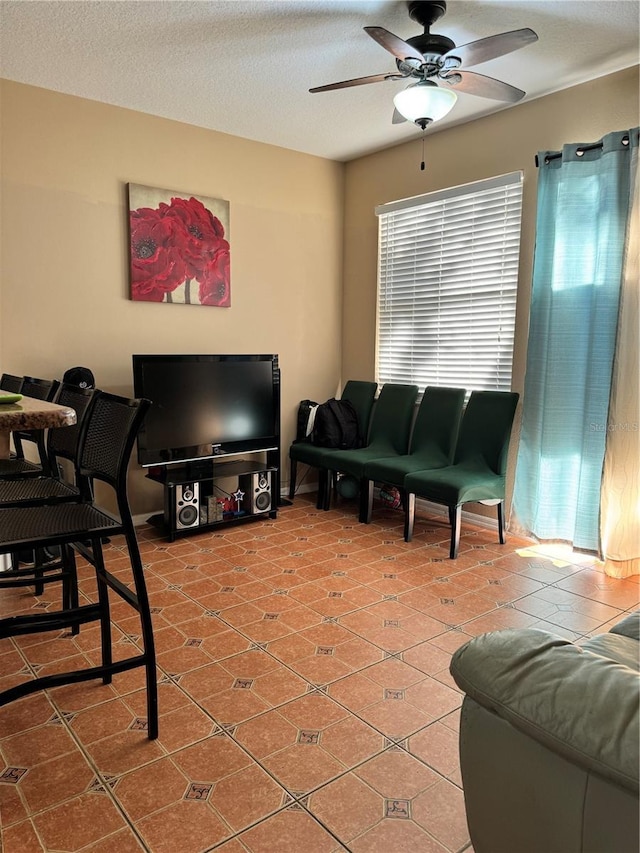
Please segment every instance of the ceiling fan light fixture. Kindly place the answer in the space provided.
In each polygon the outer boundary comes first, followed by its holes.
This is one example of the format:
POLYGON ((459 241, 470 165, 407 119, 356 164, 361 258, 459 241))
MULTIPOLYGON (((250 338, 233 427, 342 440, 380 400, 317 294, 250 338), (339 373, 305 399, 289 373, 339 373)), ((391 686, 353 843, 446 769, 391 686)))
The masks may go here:
POLYGON ((436 82, 424 80, 411 85, 396 94, 393 100, 395 108, 404 118, 417 124, 424 129, 427 125, 446 116, 453 107, 457 99, 457 94, 452 90, 438 87, 436 82))

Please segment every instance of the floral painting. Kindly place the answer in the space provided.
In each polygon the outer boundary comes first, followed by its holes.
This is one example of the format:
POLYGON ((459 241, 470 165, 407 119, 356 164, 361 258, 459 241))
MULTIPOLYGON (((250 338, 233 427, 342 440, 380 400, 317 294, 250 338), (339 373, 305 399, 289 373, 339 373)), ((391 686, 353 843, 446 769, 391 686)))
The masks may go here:
POLYGON ((129 183, 130 258, 131 262, 131 300, 204 305, 230 307, 230 278, 229 203, 223 200, 199 197, 129 183))

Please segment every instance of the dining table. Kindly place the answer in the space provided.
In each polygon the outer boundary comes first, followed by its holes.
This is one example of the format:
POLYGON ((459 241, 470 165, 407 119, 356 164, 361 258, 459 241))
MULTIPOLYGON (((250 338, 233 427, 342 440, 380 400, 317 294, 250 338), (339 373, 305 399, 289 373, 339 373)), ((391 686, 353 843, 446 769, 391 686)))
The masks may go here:
POLYGON ((2 403, 2 397, 15 395, 4 395, 0 390, 0 459, 8 459, 10 455, 10 436, 13 431, 38 430, 72 425, 76 423, 76 411, 72 408, 25 396, 15 403, 2 403))

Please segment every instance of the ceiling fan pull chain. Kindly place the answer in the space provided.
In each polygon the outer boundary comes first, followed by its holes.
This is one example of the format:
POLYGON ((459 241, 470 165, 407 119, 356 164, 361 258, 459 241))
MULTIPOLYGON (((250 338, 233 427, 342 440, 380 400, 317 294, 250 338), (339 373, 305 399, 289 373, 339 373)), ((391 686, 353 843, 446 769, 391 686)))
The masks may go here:
POLYGON ((425 169, 424 146, 425 144, 425 128, 423 128, 422 133, 422 161, 420 167, 420 168, 423 172, 425 169))

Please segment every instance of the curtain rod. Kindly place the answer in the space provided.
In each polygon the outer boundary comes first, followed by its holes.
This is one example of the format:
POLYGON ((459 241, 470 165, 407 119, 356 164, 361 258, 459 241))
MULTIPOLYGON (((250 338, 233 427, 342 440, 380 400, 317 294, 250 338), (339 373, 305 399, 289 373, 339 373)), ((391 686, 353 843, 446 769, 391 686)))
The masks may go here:
MULTIPOLYGON (((581 146, 576 149, 576 156, 581 157, 586 151, 601 149, 603 148, 603 140, 596 143, 581 146)), ((554 152, 545 156, 544 161, 545 165, 554 160, 561 158, 564 154, 561 152, 554 152)), ((625 135, 622 139, 622 145, 629 145, 629 136, 625 135)), ((535 163, 536 167, 539 167, 539 158, 537 154, 535 156, 535 163)))

